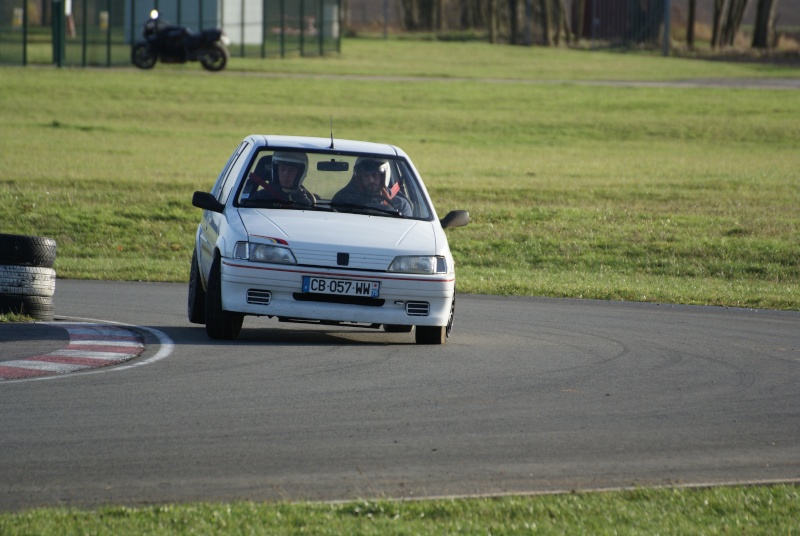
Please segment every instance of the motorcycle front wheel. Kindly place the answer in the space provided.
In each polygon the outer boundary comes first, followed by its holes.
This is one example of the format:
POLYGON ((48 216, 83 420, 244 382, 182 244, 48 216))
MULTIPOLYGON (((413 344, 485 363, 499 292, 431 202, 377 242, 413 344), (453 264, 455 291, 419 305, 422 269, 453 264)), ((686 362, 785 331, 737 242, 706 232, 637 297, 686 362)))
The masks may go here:
POLYGON ((219 71, 225 68, 228 60, 229 54, 228 50, 220 43, 215 43, 208 48, 202 50, 199 54, 199 60, 205 69, 211 71, 219 71))
POLYGON ((157 61, 157 57, 155 53, 147 43, 137 43, 132 50, 132 61, 135 66, 142 69, 149 69, 153 68, 157 61))

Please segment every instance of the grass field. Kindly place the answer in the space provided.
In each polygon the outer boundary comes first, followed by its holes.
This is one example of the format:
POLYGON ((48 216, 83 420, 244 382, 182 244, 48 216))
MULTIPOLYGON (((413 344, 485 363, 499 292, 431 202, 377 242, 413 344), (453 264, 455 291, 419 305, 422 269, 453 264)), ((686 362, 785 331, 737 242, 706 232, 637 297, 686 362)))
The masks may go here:
MULTIPOLYGON (((800 91, 590 85, 573 81, 799 77, 798 69, 777 66, 693 61, 648 55, 498 47, 479 44, 346 40, 342 57, 261 61, 232 59, 229 70, 214 76, 193 65, 151 71, 0 68, 0 232, 52 236, 58 240, 58 278, 187 281, 193 234, 201 213, 189 205, 193 190, 209 188, 239 139, 252 132, 328 136, 331 117, 337 137, 389 142, 404 147, 422 173, 440 214, 459 207, 471 211, 472 224, 448 232, 457 263, 459 292, 509 294, 800 309, 800 91)), ((0 516, 0 533, 364 533, 666 533, 798 533, 797 487, 648 491, 468 501, 331 505, 210 505, 97 511, 48 510, 0 516)))
POLYGON ((342 57, 264 61, 233 59, 229 71, 214 76, 193 65, 152 71, 7 68, 0 79, 3 163, 0 173, 0 230, 54 236, 60 245, 56 268, 61 278, 186 281, 198 211, 189 202, 194 189, 208 189, 230 153, 244 135, 254 132, 328 136, 331 118, 337 137, 391 142, 405 148, 420 169, 441 215, 454 207, 470 210, 472 225, 449 233, 457 263, 460 292, 534 295, 800 309, 800 121, 800 92, 775 90, 614 86, 558 83, 554 80, 775 76, 798 76, 796 68, 703 62, 645 55, 498 47, 478 43, 346 41, 342 57))
POLYGON ((6 536, 38 534, 118 536, 123 535, 199 534, 286 535, 421 535, 438 534, 493 535, 697 535, 702 534, 791 535, 800 533, 800 489, 794 486, 778 485, 755 487, 684 489, 642 489, 629 491, 472 499, 442 499, 426 501, 357 501, 333 504, 309 503, 258 504, 254 503, 166 505, 136 508, 110 506, 91 511, 62 508, 0 514, 0 533, 6 536))

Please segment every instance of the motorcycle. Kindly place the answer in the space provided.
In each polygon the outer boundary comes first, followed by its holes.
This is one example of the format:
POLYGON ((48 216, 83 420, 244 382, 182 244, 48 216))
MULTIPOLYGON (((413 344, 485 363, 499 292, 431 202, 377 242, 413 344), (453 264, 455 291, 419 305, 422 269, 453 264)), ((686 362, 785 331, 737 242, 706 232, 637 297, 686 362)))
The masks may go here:
POLYGON ((150 19, 145 22, 143 33, 145 41, 136 43, 132 50, 132 61, 139 69, 152 69, 159 59, 164 63, 184 63, 188 61, 199 61, 206 70, 213 71, 221 71, 226 65, 230 54, 225 46, 229 44, 228 38, 221 29, 211 29, 203 30, 199 33, 193 33, 189 28, 173 25, 158 19, 159 15, 157 10, 153 10, 150 15, 150 19))

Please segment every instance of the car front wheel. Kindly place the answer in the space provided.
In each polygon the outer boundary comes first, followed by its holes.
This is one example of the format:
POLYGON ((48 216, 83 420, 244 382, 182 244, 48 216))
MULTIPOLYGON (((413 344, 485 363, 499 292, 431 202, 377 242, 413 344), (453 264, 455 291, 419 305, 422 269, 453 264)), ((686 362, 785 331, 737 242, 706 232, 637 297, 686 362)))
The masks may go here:
POLYGON ((455 295, 452 301, 447 326, 416 326, 415 339, 417 344, 425 344, 434 345, 445 344, 451 333, 454 320, 455 304, 455 295))
POLYGON ((244 314, 223 310, 222 305, 221 262, 221 257, 216 255, 211 267, 207 288, 205 315, 206 332, 213 339, 220 339, 229 340, 236 339, 241 331, 244 314))
POLYGON ((206 291, 203 288, 200 274, 196 251, 194 251, 192 256, 188 296, 188 318, 190 322, 197 324, 205 324, 206 291))

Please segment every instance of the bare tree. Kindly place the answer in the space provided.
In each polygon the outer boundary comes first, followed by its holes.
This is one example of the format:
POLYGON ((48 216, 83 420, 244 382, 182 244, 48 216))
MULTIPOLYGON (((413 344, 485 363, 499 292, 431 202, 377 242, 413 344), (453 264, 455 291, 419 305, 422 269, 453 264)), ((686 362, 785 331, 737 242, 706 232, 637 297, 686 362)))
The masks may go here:
POLYGON ((515 45, 521 43, 521 26, 520 22, 518 0, 508 0, 508 6, 510 18, 509 17, 510 35, 510 43, 515 45))
POLYGON ((489 23, 489 41, 496 44, 499 40, 499 33, 498 31, 499 27, 498 0, 488 0, 488 14, 487 18, 489 23))
POLYGON ((565 0, 554 0, 557 4, 559 14, 558 31, 556 37, 556 44, 560 43, 561 33, 563 30, 565 41, 569 44, 571 41, 571 30, 568 16, 568 12, 565 0))
POLYGON ((714 0, 714 9, 711 44, 712 48, 715 48, 719 46, 721 32, 721 28, 723 21, 728 5, 726 0, 714 0))
POLYGON ((552 36, 551 23, 552 19, 551 10, 551 0, 540 0, 542 28, 543 32, 543 43, 547 46, 552 45, 552 36))
POLYGON ((775 39, 775 13, 778 0, 758 0, 752 43, 753 48, 767 49, 772 47, 775 39))
POLYGON ((711 44, 713 48, 733 45, 744 15, 747 6, 748 0, 715 0, 714 5, 714 24, 712 34, 712 40, 711 44))
POLYGON ((577 28, 575 29, 576 35, 576 42, 580 42, 581 38, 583 37, 584 29, 585 7, 585 0, 574 0, 577 2, 576 7, 576 14, 575 21, 577 24, 577 28))

